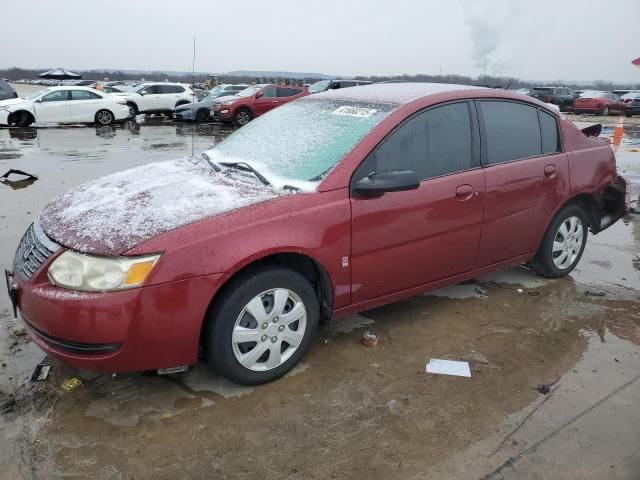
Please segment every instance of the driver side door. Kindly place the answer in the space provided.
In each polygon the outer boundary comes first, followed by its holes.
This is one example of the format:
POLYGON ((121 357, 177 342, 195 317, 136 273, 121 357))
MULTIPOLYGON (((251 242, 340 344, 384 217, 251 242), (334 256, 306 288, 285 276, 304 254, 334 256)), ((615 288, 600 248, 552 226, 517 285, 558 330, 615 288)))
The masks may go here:
POLYGON ((159 92, 159 85, 150 85, 143 89, 140 93, 139 106, 138 106, 140 111, 150 111, 159 110, 163 108, 161 106, 162 102, 162 98, 159 92))
POLYGON ((269 85, 262 90, 260 98, 256 98, 253 103, 253 111, 255 116, 261 115, 265 113, 273 108, 277 107, 279 103, 277 96, 276 85, 269 85))
POLYGON ((41 97, 40 100, 34 103, 34 110, 37 123, 63 123, 72 121, 71 110, 71 103, 68 90, 56 90, 41 97))
POLYGON ((352 303, 359 303, 470 271, 475 263, 480 237, 484 210, 485 176, 480 166, 479 139, 475 111, 469 102, 463 101, 443 105, 420 111, 407 119, 386 137, 367 157, 353 175, 351 192, 352 224, 352 303), (370 173, 396 169, 415 171, 420 179, 420 186, 416 190, 389 192, 379 196, 366 197, 355 195, 353 185, 370 173))

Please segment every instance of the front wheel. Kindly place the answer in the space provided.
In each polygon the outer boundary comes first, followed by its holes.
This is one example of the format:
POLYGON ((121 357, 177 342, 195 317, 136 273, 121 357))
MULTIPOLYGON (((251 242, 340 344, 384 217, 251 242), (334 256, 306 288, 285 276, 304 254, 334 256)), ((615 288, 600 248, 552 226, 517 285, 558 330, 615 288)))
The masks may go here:
POLYGON ((208 121, 209 121, 210 115, 209 110, 207 109, 201 109, 199 110, 198 110, 195 116, 195 120, 200 123, 204 123, 208 121))
POLYGON ((268 266, 242 275, 229 284, 208 316, 204 337, 204 350, 209 363, 216 373, 236 383, 247 385, 258 385, 274 380, 284 375, 296 365, 309 347, 319 320, 319 304, 315 293, 309 282, 297 272, 278 266, 268 266))
POLYGON ((566 206, 557 214, 546 233, 536 255, 529 265, 534 272, 549 278, 557 278, 569 274, 579 262, 585 247, 588 234, 588 216, 582 207, 577 204, 571 204, 566 206))
POLYGON ((129 118, 134 118, 138 113, 138 107, 133 103, 128 103, 129 113, 129 118))
POLYGON ((249 123, 253 118, 251 111, 245 108, 240 108, 234 115, 234 122, 236 126, 243 126, 249 123))
POLYGON ((107 126, 114 122, 114 117, 112 113, 108 110, 100 110, 96 113, 95 118, 95 122, 100 125, 103 126, 107 126))
POLYGON ((602 116, 608 116, 609 114, 609 107, 607 106, 605 106, 601 113, 602 116))

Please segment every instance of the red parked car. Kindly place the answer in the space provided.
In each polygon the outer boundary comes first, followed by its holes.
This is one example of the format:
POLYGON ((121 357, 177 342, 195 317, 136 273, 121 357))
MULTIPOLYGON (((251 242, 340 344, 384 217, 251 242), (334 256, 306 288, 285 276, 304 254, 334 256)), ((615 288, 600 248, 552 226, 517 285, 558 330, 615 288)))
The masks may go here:
POLYGON ((583 92, 573 103, 573 112, 578 114, 583 113, 591 113, 606 116, 612 113, 625 114, 627 106, 617 95, 607 92, 583 92))
POLYGON ((261 84, 251 86, 233 96, 221 97, 212 104, 211 111, 213 116, 224 123, 233 123, 237 126, 245 125, 255 118, 273 109, 309 94, 308 89, 302 86, 271 84, 261 84))
POLYGON ((585 249, 588 230, 596 234, 616 221, 625 211, 626 182, 617 175, 614 155, 607 140, 589 136, 594 129, 582 131, 541 102, 509 91, 451 85, 402 83, 365 86, 316 94, 279 108, 241 128, 200 158, 150 164, 80 185, 50 202, 21 239, 12 272, 7 272, 9 291, 34 341, 48 353, 84 369, 110 371, 158 370, 195 364, 201 351, 216 372, 240 384, 261 384, 289 372, 309 347, 319 320, 338 318, 524 262, 539 274, 553 278, 570 273, 585 249))

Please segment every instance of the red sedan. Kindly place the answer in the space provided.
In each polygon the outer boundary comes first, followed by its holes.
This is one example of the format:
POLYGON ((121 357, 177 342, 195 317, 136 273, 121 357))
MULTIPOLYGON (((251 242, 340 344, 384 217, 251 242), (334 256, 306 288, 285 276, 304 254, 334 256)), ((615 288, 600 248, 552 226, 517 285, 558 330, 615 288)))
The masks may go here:
POLYGON ((233 123, 237 126, 241 126, 245 125, 255 118, 275 108, 307 95, 309 95, 307 88, 302 86, 267 84, 260 84, 251 86, 233 96, 221 97, 212 104, 211 111, 214 117, 225 123, 233 123))
POLYGON ((261 384, 286 374, 301 358, 312 342, 319 319, 335 319, 524 262, 540 275, 553 278, 569 274, 581 258, 589 234, 606 229, 625 212, 626 182, 617 175, 614 154, 606 140, 590 136, 538 100, 505 91, 450 84, 381 84, 321 93, 288 104, 238 130, 200 158, 150 164, 80 185, 50 202, 23 236, 7 279, 10 294, 35 342, 48 353, 84 369, 110 371, 156 370, 193 365, 202 351, 215 371, 236 383, 261 384))
POLYGON ((627 106, 617 95, 607 92, 584 92, 580 97, 574 100, 573 105, 573 112, 578 114, 583 113, 589 113, 606 116, 612 113, 625 114, 627 106))

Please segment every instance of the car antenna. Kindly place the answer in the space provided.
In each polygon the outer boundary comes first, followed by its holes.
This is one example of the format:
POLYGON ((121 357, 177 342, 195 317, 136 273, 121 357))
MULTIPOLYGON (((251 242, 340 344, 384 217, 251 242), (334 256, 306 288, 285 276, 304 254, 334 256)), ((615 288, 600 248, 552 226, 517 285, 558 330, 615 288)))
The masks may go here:
MULTIPOLYGON (((194 36, 193 41, 193 48, 192 71, 192 87, 191 85, 192 93, 192 114, 194 114, 195 94, 195 69, 196 47, 196 39, 194 36)), ((195 134, 194 129, 195 125, 195 120, 193 126, 192 124, 192 146, 191 144, 192 149, 191 156, 194 157, 194 136, 195 134)), ((196 119, 194 115, 194 120, 196 119)))

